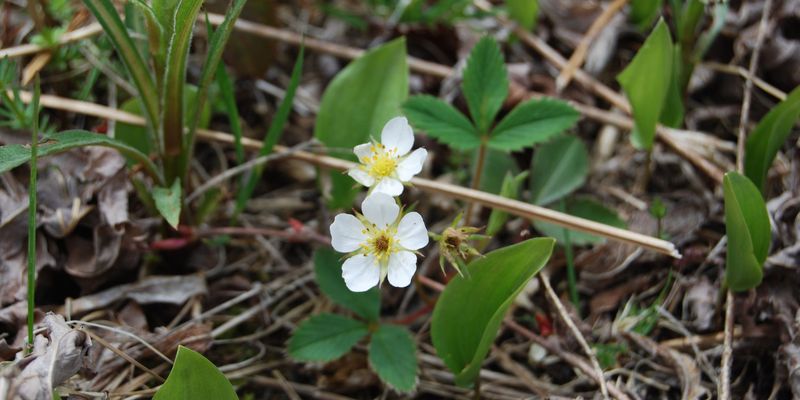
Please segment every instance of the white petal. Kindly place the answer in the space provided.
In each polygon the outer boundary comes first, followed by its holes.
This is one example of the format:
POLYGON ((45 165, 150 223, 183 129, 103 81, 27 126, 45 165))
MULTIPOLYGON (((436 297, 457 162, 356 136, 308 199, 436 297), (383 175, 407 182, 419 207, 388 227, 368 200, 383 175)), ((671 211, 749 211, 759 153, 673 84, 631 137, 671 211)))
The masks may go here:
POLYGON ((354 292, 364 292, 377 285, 378 285, 380 276, 380 267, 375 258, 371 255, 359 254, 349 258, 343 263, 342 270, 342 275, 348 289, 354 292))
POLYGON ((366 235, 362 232, 365 228, 361 222, 354 216, 349 214, 338 214, 334 220, 330 227, 331 239, 331 245, 337 251, 343 253, 348 253, 356 250, 367 240, 366 235))
POLYGON ((396 148, 397 150, 396 156, 402 156, 409 152, 413 144, 414 140, 413 131, 405 117, 396 117, 387 122, 381 133, 381 143, 388 149, 396 148))
POLYGON ((346 172, 351 177, 357 182, 367 187, 371 187, 375 182, 375 180, 369 173, 357 167, 351 169, 346 172))
POLYGON ((398 287, 405 287, 409 285, 416 270, 416 265, 417 259, 414 253, 407 251, 400 251, 390 255, 388 265, 388 279, 391 285, 398 287))
POLYGON ((401 195, 404 189, 402 182, 398 180, 393 178, 386 177, 378 181, 374 188, 374 193, 382 193, 391 196, 397 196, 401 195))
POLYGON ((372 193, 362 202, 362 212, 368 221, 382 228, 393 223, 396 219, 399 213, 399 207, 391 196, 381 193, 372 193))
POLYGON ((359 161, 363 163, 365 158, 371 157, 372 153, 371 149, 372 145, 371 143, 364 143, 354 147, 354 153, 358 158, 359 161))
POLYGON ((421 215, 416 212, 410 212, 403 217, 400 222, 397 229, 397 238, 400 245, 409 250, 417 250, 426 246, 429 241, 428 233, 421 215))
POLYGON ((427 156, 427 151, 423 148, 419 148, 414 151, 403 159, 396 167, 396 174, 401 181, 408 181, 415 175, 421 172, 422 168, 427 156))

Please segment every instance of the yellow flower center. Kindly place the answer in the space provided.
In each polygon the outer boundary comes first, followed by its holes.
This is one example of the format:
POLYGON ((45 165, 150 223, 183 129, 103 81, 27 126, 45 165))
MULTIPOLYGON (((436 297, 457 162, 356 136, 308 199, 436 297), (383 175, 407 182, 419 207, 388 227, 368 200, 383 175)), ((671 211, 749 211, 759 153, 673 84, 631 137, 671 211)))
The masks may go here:
POLYGON ((398 161, 396 157, 395 158, 396 149, 386 150, 385 146, 381 144, 376 144, 371 147, 372 154, 366 161, 368 173, 375 178, 382 178, 390 176, 393 174, 397 166, 398 161))
POLYGON ((382 230, 380 230, 373 226, 363 232, 369 236, 366 242, 362 244, 362 251, 367 254, 373 254, 381 263, 388 261, 389 256, 395 251, 396 241, 394 238, 395 230, 393 227, 388 227, 382 230))

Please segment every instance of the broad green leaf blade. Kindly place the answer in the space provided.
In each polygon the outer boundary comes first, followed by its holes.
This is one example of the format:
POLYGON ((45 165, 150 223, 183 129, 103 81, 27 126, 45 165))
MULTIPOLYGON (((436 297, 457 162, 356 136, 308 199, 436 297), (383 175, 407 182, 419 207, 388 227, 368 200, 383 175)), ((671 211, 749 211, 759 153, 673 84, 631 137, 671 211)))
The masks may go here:
POLYGON ((184 109, 183 96, 186 77, 187 61, 194 25, 203 0, 179 0, 174 15, 175 24, 167 43, 167 49, 161 101, 164 108, 162 119, 162 129, 164 145, 164 162, 166 179, 171 180, 178 176, 181 159, 184 155, 184 138, 183 134, 184 122, 184 109))
MULTIPOLYGON (((522 184, 528 176, 528 171, 523 171, 523 172, 515 176, 508 172, 504 178, 501 189, 499 194, 506 198, 518 200, 520 189, 522 184)), ((490 214, 487 225, 486 231, 486 235, 493 236, 499 232, 508 219, 509 215, 507 212, 496 209, 493 209, 490 214)))
POLYGON ((589 167, 589 155, 585 144, 577 136, 565 135, 554 139, 537 148, 532 160, 531 191, 531 203, 538 205, 544 205, 549 204, 566 196, 581 187, 585 183, 589 167))
POLYGON ((82 0, 102 26, 104 31, 109 37, 135 84, 145 106, 146 116, 151 126, 157 127, 160 119, 159 110, 159 98, 155 83, 152 78, 150 71, 127 31, 125 26, 120 18, 114 5, 111 0, 82 0))
POLYGON ((437 98, 429 95, 418 95, 410 98, 403 104, 402 109, 412 126, 427 133, 431 137, 456 149, 470 149, 477 148, 480 144, 480 138, 469 120, 452 106, 437 98))
POLYGON ((180 179, 175 179, 171 187, 167 188, 161 187, 156 187, 152 189, 152 194, 157 210, 173 228, 177 229, 179 222, 181 210, 181 203, 182 201, 180 179))
POLYGON ((360 340, 369 333, 368 326, 364 323, 334 314, 320 314, 312 317, 300 324, 290 339, 288 345, 289 354, 295 359, 303 361, 330 361, 343 355, 348 351, 360 340))
MULTIPOLYGON (((199 115, 206 102, 209 88, 212 81, 220 69, 224 70, 224 65, 220 62, 222 57, 223 51, 233 29, 234 23, 238 18, 247 0, 234 0, 232 7, 228 8, 224 20, 210 36, 206 58, 202 68, 199 80, 197 101, 192 110, 191 116, 199 115)), ((193 154, 197 126, 196 118, 193 118, 189 125, 189 130, 185 140, 184 147, 189 150, 183 153, 182 168, 184 171, 188 170, 190 161, 193 154)), ((210 30, 210 25, 206 22, 210 30)))
POLYGON ((762 266, 767 257, 771 240, 771 231, 769 218, 765 203, 757 187, 746 177, 735 172, 729 172, 724 175, 723 185, 725 204, 725 220, 728 239, 728 252, 726 264, 726 282, 730 289, 736 291, 748 290, 757 286, 761 283, 763 275, 762 266))
POLYGON ((683 65, 682 52, 680 43, 673 46, 673 63, 671 77, 668 90, 660 116, 659 120, 663 125, 674 128, 678 128, 682 125, 685 114, 684 99, 684 89, 682 77, 684 73, 690 74, 694 67, 693 65, 683 65))
POLYGON ((153 400, 192 400, 203 399, 226 400, 239 400, 232 385, 214 364, 200 354, 184 346, 179 346, 174 364, 167 379, 154 396, 153 400))
MULTIPOLYGON (((385 123, 393 117, 399 115, 401 105, 408 97, 408 70, 405 41, 402 37, 369 51, 343 69, 332 81, 323 94, 315 128, 315 137, 327 146, 334 148, 350 148, 369 141, 370 135, 378 138, 385 123)), ((330 207, 335 208, 349 207, 355 197, 354 182, 350 177, 338 172, 332 172, 331 177, 333 185, 330 207)), ((350 155, 349 159, 355 161, 355 155, 350 155)))
POLYGON ((383 381, 395 389, 402 392, 410 392, 416 387, 418 369, 415 343, 408 330, 403 327, 395 325, 382 324, 372 335, 369 347, 369 362, 372 368, 383 381))
POLYGON ((530 32, 535 27, 537 18, 539 13, 539 7, 538 0, 507 0, 505 1, 509 16, 521 26, 530 32))
MULTIPOLYGON (((281 102, 277 111, 274 116, 259 152, 259 156, 265 156, 270 154, 281 136, 286 122, 292 109, 293 102, 296 90, 299 85, 303 67, 304 57, 304 47, 301 46, 300 51, 296 60, 285 95, 281 102)), ((234 215, 238 215, 246 207, 246 202, 250 199, 263 172, 264 165, 256 166, 237 195, 236 205, 234 215)))
POLYGON ((500 325, 511 303, 532 277, 545 265, 551 254, 555 241, 550 238, 535 238, 491 252, 469 264, 463 277, 458 275, 448 284, 437 302, 433 313, 431 329, 432 341, 440 358, 455 375, 455 383, 461 386, 467 386, 473 383, 479 372, 482 362, 495 338, 500 325))
POLYGON ((334 302, 352 311, 363 318, 369 321, 377 321, 379 318, 380 306, 380 293, 378 289, 374 288, 364 292, 354 292, 347 289, 342 274, 340 255, 329 248, 321 248, 316 250, 314 257, 315 272, 317 281, 321 291, 330 298, 334 302))
MULTIPOLYGON (((593 200, 587 198, 579 197, 566 202, 566 212, 571 215, 613 226, 621 228, 625 228, 626 224, 614 211, 593 200)), ((553 237, 560 243, 566 243, 565 230, 563 227, 552 224, 539 221, 534 221, 534 227, 544 235, 553 237)), ((570 240, 573 245, 581 246, 600 243, 604 242, 604 238, 582 232, 570 230, 569 235, 570 240)))
MULTIPOLYGON (((109 138, 108 136, 80 130, 70 130, 46 136, 47 141, 38 145, 38 158, 66 151, 74 148, 94 145, 114 148, 124 155, 142 164, 145 170, 158 181, 162 180, 155 165, 146 155, 131 147, 119 141, 109 138)), ((9 145, 0 147, 0 173, 12 169, 29 161, 31 157, 31 150, 29 145, 9 145)))
POLYGON ((477 43, 471 52, 463 73, 462 88, 473 121, 474 121, 480 135, 488 134, 489 129, 507 96, 509 83, 506 68, 500 47, 493 38, 486 36, 477 43))
POLYGON ((800 85, 788 95, 786 99, 774 107, 763 117, 747 140, 746 145, 744 169, 747 177, 763 192, 765 188, 767 174, 777 153, 788 137, 795 123, 800 117, 800 85))
POLYGON ((580 116, 579 112, 564 101, 546 98, 529 100, 517 106, 494 128, 488 144, 492 148, 513 151, 519 150, 547 140, 556 135, 574 126, 580 116))
POLYGON ((617 78, 631 104, 635 125, 633 136, 634 143, 641 148, 648 150, 652 148, 657 124, 668 93, 672 75, 673 60, 673 46, 668 27, 662 18, 652 32, 631 62, 617 78))
POLYGON ((631 21, 638 26, 640 30, 644 30, 650 27, 653 21, 660 15, 663 2, 663 0, 631 0, 631 5, 629 17, 631 21))

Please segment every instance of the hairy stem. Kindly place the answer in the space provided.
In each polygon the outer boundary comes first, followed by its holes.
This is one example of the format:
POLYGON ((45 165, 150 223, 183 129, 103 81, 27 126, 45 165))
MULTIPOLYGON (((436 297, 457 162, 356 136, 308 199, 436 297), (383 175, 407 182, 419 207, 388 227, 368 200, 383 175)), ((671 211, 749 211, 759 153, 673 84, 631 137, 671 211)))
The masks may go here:
POLYGON ((36 275, 36 235, 37 183, 38 137, 38 123, 40 88, 39 77, 37 74, 35 82, 35 88, 33 102, 34 108, 31 135, 31 153, 29 187, 28 225, 27 284, 27 339, 26 354, 33 350, 34 334, 35 285, 36 275))
MULTIPOLYGON (((476 167, 472 177, 472 181, 470 187, 475 190, 478 190, 483 172, 487 149, 487 145, 488 135, 482 135, 481 144, 478 151, 478 157, 476 167)), ((464 219, 464 225, 469 226, 472 222, 473 211, 479 207, 473 203, 468 203, 464 219)))
MULTIPOLYGON (((564 227, 563 231, 564 235, 564 242, 563 244, 565 252, 567 271, 568 287, 570 295, 570 299, 578 313, 580 315, 579 299, 580 301, 576 280, 576 272, 574 262, 573 247, 571 241, 570 231, 564 227)), ((560 203, 561 211, 566 212, 566 202, 562 199, 560 203)))

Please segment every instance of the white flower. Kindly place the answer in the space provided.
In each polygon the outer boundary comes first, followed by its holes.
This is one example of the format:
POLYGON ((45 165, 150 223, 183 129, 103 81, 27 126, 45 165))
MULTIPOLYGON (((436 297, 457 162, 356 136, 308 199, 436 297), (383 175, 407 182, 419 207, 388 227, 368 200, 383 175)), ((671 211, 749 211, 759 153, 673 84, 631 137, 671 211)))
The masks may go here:
POLYGON ((417 149, 409 154, 414 141, 413 131, 405 117, 396 117, 387 122, 382 131, 380 144, 375 141, 355 146, 354 151, 361 165, 351 169, 347 172, 353 179, 376 192, 383 193, 393 196, 399 196, 403 191, 403 182, 409 181, 412 177, 420 172, 428 152, 422 148, 417 149))
POLYGON ((362 215, 338 214, 330 227, 333 248, 338 252, 350 253, 342 268, 343 277, 348 288, 355 292, 362 292, 382 283, 387 276, 390 284, 397 287, 405 287, 409 285, 416 270, 417 259, 414 251, 425 247, 428 243, 428 233, 421 215, 415 211, 400 217, 400 208, 391 196, 382 193, 372 193, 362 203, 362 215))

